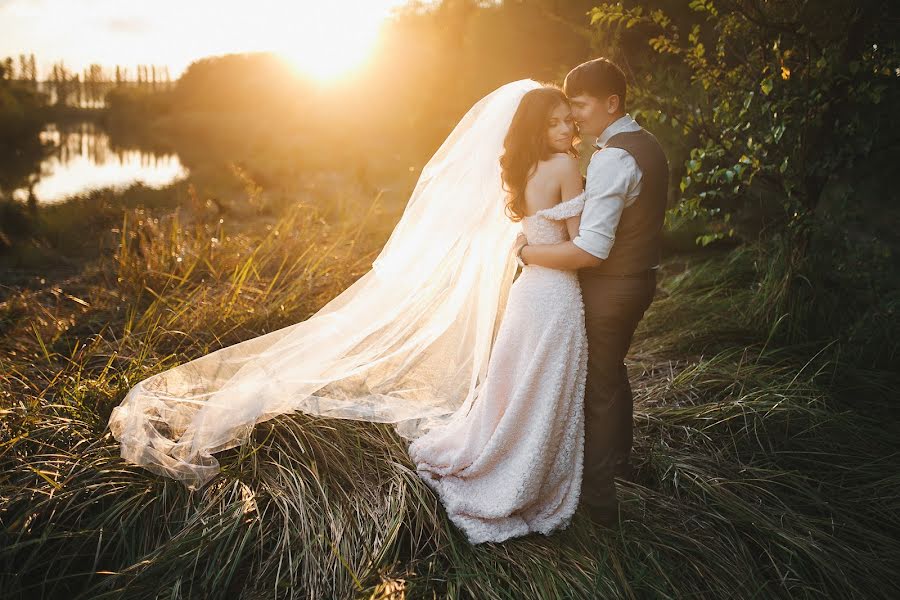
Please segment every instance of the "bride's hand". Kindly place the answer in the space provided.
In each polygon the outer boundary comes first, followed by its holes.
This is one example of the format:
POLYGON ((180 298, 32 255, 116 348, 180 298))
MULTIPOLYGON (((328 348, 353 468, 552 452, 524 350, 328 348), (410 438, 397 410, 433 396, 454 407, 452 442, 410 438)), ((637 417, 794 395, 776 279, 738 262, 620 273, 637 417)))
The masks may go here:
POLYGON ((525 264, 522 259, 519 253, 524 246, 527 245, 527 239, 523 232, 519 232, 512 248, 512 251, 515 256, 516 263, 520 266, 524 268, 525 264))

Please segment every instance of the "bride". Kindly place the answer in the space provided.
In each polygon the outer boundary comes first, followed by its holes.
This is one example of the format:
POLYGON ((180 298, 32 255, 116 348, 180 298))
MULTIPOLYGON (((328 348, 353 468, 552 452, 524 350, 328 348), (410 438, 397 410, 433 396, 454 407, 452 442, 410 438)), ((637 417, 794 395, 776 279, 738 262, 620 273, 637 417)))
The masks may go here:
POLYGON ((246 442, 255 424, 288 412, 388 423, 409 443, 408 451, 419 475, 438 494, 450 519, 472 543, 496 542, 533 532, 547 534, 567 526, 577 506, 581 483, 583 447, 583 400, 588 352, 577 272, 526 265, 517 279, 514 241, 521 230, 531 243, 556 243, 575 236, 584 202, 583 187, 572 145, 576 129, 565 97, 559 89, 526 79, 502 85, 471 107, 423 169, 402 216, 370 270, 307 320, 221 349, 152 376, 136 384, 110 415, 109 426, 124 459, 197 489, 214 477, 220 468, 213 454, 246 442))

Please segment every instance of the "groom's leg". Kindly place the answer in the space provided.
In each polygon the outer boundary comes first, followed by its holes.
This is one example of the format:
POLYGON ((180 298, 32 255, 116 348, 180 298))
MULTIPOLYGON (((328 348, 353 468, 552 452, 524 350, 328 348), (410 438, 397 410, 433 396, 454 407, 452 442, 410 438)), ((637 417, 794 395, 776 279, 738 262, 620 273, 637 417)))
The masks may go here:
POLYGON ((655 292, 655 275, 648 278, 616 278, 596 275, 581 270, 580 277, 585 305, 585 321, 588 338, 588 369, 584 408, 585 412, 585 444, 583 486, 583 500, 589 507, 608 511, 616 507, 614 475, 629 477, 632 439, 633 396, 624 359, 632 340, 634 332, 655 292))
MULTIPOLYGON (((619 424, 616 429, 616 443, 614 449, 615 457, 614 472, 615 476, 631 480, 631 451, 633 443, 633 393, 629 381, 627 367, 623 362, 621 369, 620 386, 617 392, 616 404, 621 407, 617 414, 619 418, 619 424)), ((625 347, 626 355, 630 344, 630 339, 625 347)), ((631 329, 632 333, 636 327, 636 322, 631 329)))

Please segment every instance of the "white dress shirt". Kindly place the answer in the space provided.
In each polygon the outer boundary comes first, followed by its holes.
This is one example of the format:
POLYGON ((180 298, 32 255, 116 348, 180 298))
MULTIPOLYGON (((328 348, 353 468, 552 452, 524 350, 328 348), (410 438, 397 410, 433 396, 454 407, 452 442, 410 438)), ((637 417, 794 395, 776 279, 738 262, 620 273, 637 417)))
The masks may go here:
POLYGON ((610 138, 617 133, 635 131, 642 129, 628 113, 607 126, 594 144, 599 150, 594 152, 587 168, 585 191, 585 205, 581 215, 579 232, 572 242, 581 249, 601 259, 607 258, 615 240, 615 233, 624 208, 631 205, 640 193, 642 174, 634 158, 622 148, 605 147, 610 138))

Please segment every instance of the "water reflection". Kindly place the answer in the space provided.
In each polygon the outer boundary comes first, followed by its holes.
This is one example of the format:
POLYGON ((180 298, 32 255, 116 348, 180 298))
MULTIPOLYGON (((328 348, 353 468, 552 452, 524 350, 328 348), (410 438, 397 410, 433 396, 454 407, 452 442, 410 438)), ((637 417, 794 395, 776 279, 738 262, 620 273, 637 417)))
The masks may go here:
POLYGON ((109 134, 92 122, 82 122, 62 130, 55 124, 49 124, 40 135, 42 143, 48 144, 51 151, 41 164, 40 173, 33 176, 31 190, 24 187, 13 191, 13 197, 26 202, 31 192, 39 203, 58 202, 72 196, 92 189, 106 187, 122 188, 139 181, 149 187, 163 187, 187 176, 187 171, 175 153, 161 153, 138 149, 125 149, 111 145, 109 134))

